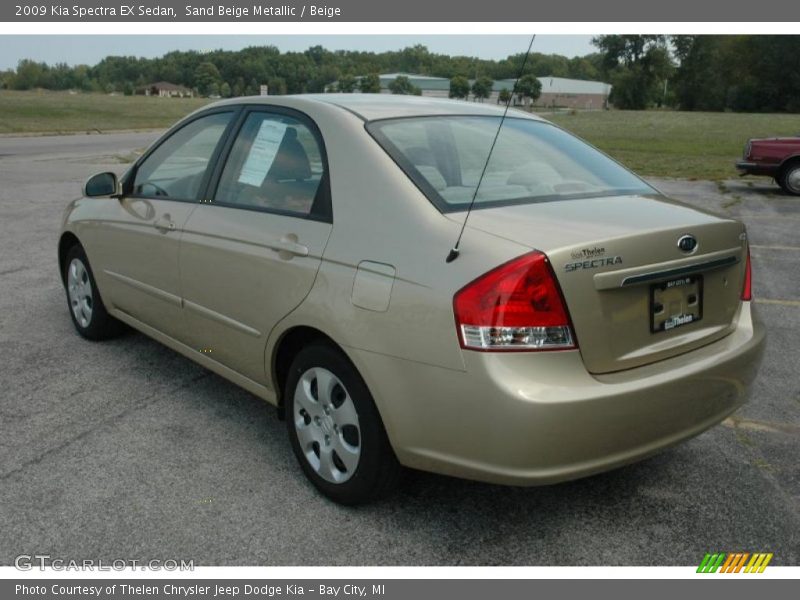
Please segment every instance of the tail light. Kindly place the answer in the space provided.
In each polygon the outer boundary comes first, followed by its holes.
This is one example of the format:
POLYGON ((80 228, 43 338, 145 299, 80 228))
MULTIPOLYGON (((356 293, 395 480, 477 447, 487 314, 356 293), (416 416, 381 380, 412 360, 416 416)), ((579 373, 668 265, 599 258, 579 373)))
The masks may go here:
POLYGON ((748 245, 746 259, 744 282, 741 298, 744 301, 752 301, 751 276, 751 263, 749 247, 748 245))
POLYGON ((454 310, 461 348, 488 351, 519 350, 559 350, 576 348, 576 344, 566 307, 559 287, 547 258, 542 252, 531 252, 502 265, 473 281, 456 293, 454 297, 454 310))

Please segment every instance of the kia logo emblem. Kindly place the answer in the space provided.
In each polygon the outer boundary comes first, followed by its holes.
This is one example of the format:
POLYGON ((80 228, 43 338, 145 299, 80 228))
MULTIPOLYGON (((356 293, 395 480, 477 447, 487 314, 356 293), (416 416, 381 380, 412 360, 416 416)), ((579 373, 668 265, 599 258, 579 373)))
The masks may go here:
POLYGON ((677 245, 680 250, 686 253, 690 253, 695 251, 698 245, 698 243, 695 237, 691 235, 683 235, 678 241, 677 245))

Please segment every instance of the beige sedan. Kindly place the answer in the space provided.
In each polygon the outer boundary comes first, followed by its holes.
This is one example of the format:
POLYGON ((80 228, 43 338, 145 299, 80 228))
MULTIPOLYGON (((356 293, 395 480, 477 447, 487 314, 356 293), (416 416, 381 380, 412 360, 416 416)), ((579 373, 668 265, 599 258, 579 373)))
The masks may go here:
POLYGON ((744 403, 761 358, 766 334, 752 307, 747 235, 742 224, 670 200, 605 155, 544 120, 511 110, 490 152, 503 112, 489 105, 399 96, 331 95, 234 99, 203 108, 175 125, 120 178, 108 172, 93 177, 65 212, 58 258, 76 331, 92 341, 110 337, 129 325, 277 406, 301 468, 317 488, 339 503, 366 502, 391 488, 404 466, 467 478, 514 485, 546 484, 592 474, 638 460, 715 425, 744 403), (456 260, 446 261, 473 202, 456 260))

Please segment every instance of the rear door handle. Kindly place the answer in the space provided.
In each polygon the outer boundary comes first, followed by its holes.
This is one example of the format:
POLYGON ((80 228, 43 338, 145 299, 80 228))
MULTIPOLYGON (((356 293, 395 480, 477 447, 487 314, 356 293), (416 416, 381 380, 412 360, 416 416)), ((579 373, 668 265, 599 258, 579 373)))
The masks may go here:
POLYGON ((175 223, 171 219, 170 214, 166 214, 155 221, 153 225, 158 230, 163 233, 167 233, 175 230, 175 223))
POLYGON ((299 243, 296 234, 289 234, 282 237, 278 240, 270 243, 269 246, 274 251, 278 252, 281 257, 288 260, 295 256, 306 257, 309 255, 308 247, 299 243))

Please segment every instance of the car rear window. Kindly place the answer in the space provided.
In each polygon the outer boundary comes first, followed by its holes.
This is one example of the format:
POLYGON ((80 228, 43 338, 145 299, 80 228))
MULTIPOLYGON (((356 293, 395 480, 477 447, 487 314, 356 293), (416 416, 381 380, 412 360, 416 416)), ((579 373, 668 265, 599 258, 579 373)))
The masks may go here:
MULTIPOLYGON (((627 194, 655 194, 655 190, 636 176, 602 153, 568 133, 546 122, 510 117, 504 121, 475 200, 475 208, 627 194)), ((434 204, 443 212, 466 210, 472 199, 500 122, 500 117, 486 116, 435 116, 374 121, 366 125, 369 132, 434 204)))

